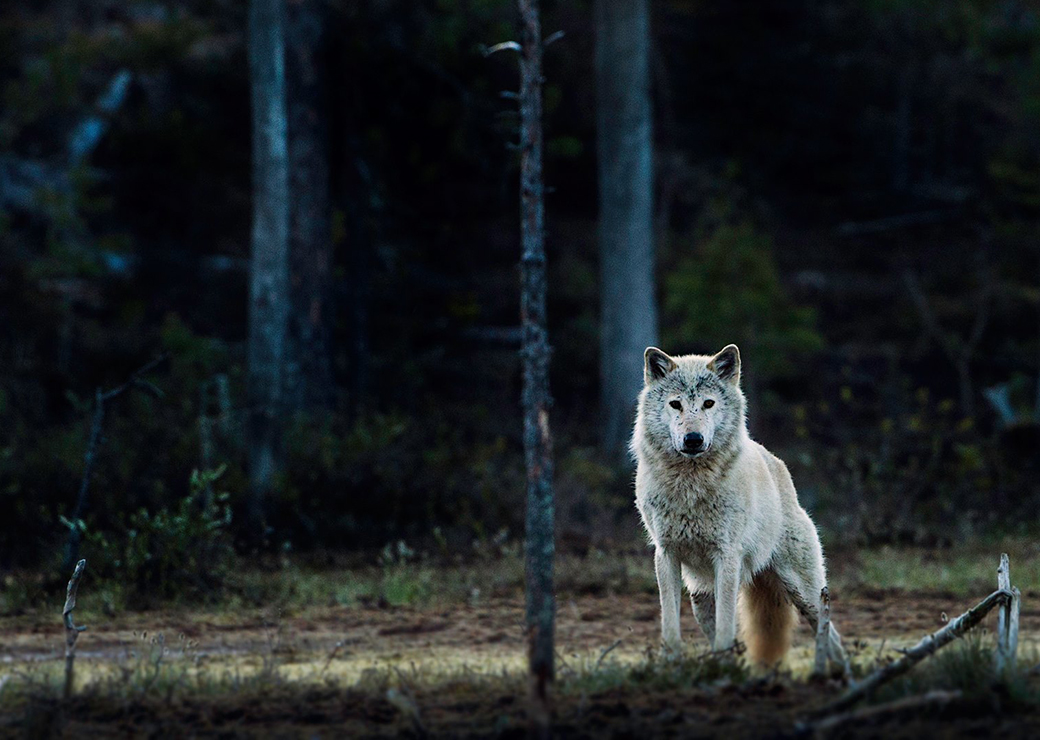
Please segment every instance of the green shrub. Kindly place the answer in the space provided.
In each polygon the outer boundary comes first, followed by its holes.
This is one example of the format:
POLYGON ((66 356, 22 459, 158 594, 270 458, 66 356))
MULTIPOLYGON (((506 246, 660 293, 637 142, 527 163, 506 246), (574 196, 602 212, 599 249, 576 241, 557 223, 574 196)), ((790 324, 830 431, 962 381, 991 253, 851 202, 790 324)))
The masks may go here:
POLYGON ((218 591, 224 583, 233 553, 228 532, 231 516, 227 493, 212 493, 212 486, 224 472, 222 468, 212 471, 194 471, 191 476, 189 493, 172 506, 150 511, 143 507, 130 514, 122 527, 113 532, 91 530, 80 520, 73 522, 63 519, 67 526, 80 528, 84 534, 84 555, 91 561, 92 569, 102 577, 120 584, 125 590, 128 599, 136 603, 174 597, 202 599, 218 591))
POLYGON ((761 380, 791 373, 795 358, 820 349, 823 341, 816 330, 816 318, 813 309, 796 306, 786 294, 775 263, 771 238, 757 231, 749 222, 719 224, 695 251, 680 259, 664 280, 663 310, 664 318, 662 322, 664 346, 682 352, 696 347, 703 351, 717 350, 729 343, 736 343, 754 359, 755 374, 761 380))

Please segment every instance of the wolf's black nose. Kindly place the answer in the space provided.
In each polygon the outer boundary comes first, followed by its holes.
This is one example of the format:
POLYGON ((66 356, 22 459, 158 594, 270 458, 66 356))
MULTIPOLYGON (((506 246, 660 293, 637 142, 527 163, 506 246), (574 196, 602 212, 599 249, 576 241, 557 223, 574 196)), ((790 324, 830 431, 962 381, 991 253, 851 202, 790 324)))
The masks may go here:
POLYGON ((685 434, 684 439, 684 452, 697 452, 702 449, 704 441, 703 435, 695 432, 685 434))

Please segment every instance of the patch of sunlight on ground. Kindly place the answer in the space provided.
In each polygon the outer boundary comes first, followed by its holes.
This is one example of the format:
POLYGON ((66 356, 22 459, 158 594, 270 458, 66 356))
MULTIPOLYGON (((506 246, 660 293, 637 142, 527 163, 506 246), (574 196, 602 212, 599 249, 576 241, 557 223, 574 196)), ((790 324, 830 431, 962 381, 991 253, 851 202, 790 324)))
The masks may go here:
MULTIPOLYGON (((406 649, 391 654, 356 651, 282 655, 258 652, 244 654, 198 653, 182 649, 168 649, 160 656, 159 650, 125 651, 106 657, 94 656, 76 661, 76 690, 124 688, 128 692, 165 688, 187 692, 211 690, 215 687, 236 687, 250 683, 289 682, 295 685, 361 686, 383 680, 405 680, 429 686, 452 680, 519 679, 525 670, 525 654, 522 649, 496 650, 447 647, 406 649)), ((620 647, 608 651, 606 646, 600 649, 558 653, 557 671, 561 683, 590 677, 598 671, 632 668, 651 660, 646 649, 620 647)), ((38 685, 59 686, 63 678, 64 660, 56 659, 29 664, 9 664, 0 668, 0 698, 6 689, 22 681, 38 685)), ((872 669, 880 659, 898 657, 897 650, 914 644, 921 635, 909 635, 895 639, 858 641, 847 646, 854 665, 863 673, 872 669)), ((807 641, 793 647, 781 669, 799 679, 808 676, 814 663, 813 645, 807 641)), ((688 647, 689 656, 695 656, 703 646, 699 643, 688 647)), ((1034 643, 1024 649, 1035 655, 1038 646, 1034 643)))

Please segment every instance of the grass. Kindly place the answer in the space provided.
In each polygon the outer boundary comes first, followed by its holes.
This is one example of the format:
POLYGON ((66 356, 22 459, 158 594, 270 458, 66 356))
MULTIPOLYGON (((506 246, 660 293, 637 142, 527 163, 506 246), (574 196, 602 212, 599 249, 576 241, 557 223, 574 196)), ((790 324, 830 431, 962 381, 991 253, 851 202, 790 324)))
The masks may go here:
POLYGON ((837 560, 836 588, 896 590, 920 593, 947 593, 959 596, 985 595, 996 588, 996 570, 1000 553, 1007 552, 1010 558, 1012 581, 1025 592, 1034 591, 1040 583, 1040 546, 1034 541, 1022 539, 1007 539, 997 542, 970 542, 961 547, 941 550, 922 548, 884 546, 834 555, 831 559, 833 566, 837 560))
MULTIPOLYGON (((405 732, 417 721, 428 723, 431 732, 449 735, 464 727, 485 735, 507 734, 523 727, 524 666, 457 662, 383 662, 350 674, 337 670, 332 656, 315 656, 303 662, 281 648, 277 634, 257 653, 218 663, 206 660, 186 638, 170 644, 159 635, 140 635, 121 660, 101 671, 80 677, 73 701, 61 702, 61 666, 55 663, 25 666, 14 678, 0 679, 0 729, 20 727, 22 736, 52 736, 84 723, 97 732, 98 727, 123 722, 120 733, 141 731, 140 722, 168 722, 167 729, 201 721, 203 731, 225 730, 233 736, 252 726, 250 736, 266 723, 290 722, 294 735, 303 732, 297 723, 328 723, 343 733, 353 720, 355 731, 370 736, 405 732)), ((557 715, 564 725, 628 723, 669 721, 689 710, 702 720, 709 710, 726 719, 741 737, 740 723, 769 723, 767 735, 784 734, 811 708, 838 694, 839 685, 807 682, 803 675, 751 670, 736 654, 688 654, 679 660, 665 661, 651 651, 638 656, 605 649, 559 660, 556 691, 557 715)), ((925 661, 908 675, 887 685, 870 700, 875 704, 940 689, 963 691, 965 705, 976 715, 1003 711, 1002 722, 1017 715, 1034 716, 1040 704, 1038 679, 1026 669, 999 680, 994 674, 991 640, 978 631, 925 661)), ((1021 659, 1025 668, 1036 663, 1035 650, 1021 659)))
MULTIPOLYGON (((522 597, 523 587, 523 561, 519 546, 512 545, 493 557, 477 557, 464 562, 444 562, 443 558, 397 554, 389 548, 379 557, 339 567, 315 567, 300 560, 282 559, 275 567, 251 568, 241 563, 228 575, 223 590, 214 594, 208 603, 168 601, 157 605, 166 610, 200 609, 218 615, 263 607, 295 612, 324 607, 350 607, 373 604, 430 608, 446 604, 478 604, 491 597, 522 597)), ((1013 579, 1028 595, 1040 582, 1040 546, 1028 539, 970 543, 948 550, 885 546, 855 550, 832 549, 829 559, 832 593, 847 593, 874 589, 980 597, 995 587, 995 570, 1000 551, 1010 553, 1013 579)), ((657 594, 650 551, 638 548, 615 553, 592 549, 585 557, 563 554, 557 558, 556 583, 560 594, 657 594)), ((64 580, 23 573, 8 575, 0 586, 0 617, 23 615, 30 619, 52 611, 64 601, 64 580)), ((79 611, 82 618, 96 620, 141 610, 116 582, 95 580, 89 569, 84 581, 87 594, 79 611)))
MULTIPOLYGON (((341 735, 389 736, 416 730, 415 721, 425 721, 436 734, 508 734, 523 729, 524 655, 520 641, 474 645, 425 638, 383 638, 383 648, 334 640, 354 608, 363 619, 388 615, 387 624, 415 623, 437 617, 440 607, 454 615, 490 612, 469 609, 497 599, 493 610, 511 611, 523 596, 522 556, 517 547, 504 547, 496 556, 448 563, 394 546, 372 560, 332 569, 286 558, 275 567, 238 570, 229 575, 224 589, 210 605, 170 602, 158 612, 136 612, 115 584, 84 579, 75 621, 99 627, 81 638, 75 699, 63 703, 59 615, 65 584, 30 576, 7 577, 0 600, 6 615, 0 626, 12 639, 50 623, 52 652, 36 661, 0 664, 0 718, 0 737, 17 725, 33 736, 82 733, 165 734, 192 725, 201 733, 252 723, 273 734, 298 735, 300 722, 341 735), (177 624, 209 643, 208 653, 183 634, 164 636, 143 630, 161 624, 177 624), (301 640, 279 626, 313 619, 325 626, 301 640), (249 631, 249 637, 221 652, 224 630, 249 631), (90 649, 107 643, 104 654, 90 649)), ((652 645, 609 643, 609 637, 579 639, 572 652, 558 654, 556 692, 559 722, 577 732, 589 722, 610 732, 657 735, 663 721, 678 735, 689 734, 687 723, 750 722, 747 734, 782 734, 809 708, 837 695, 840 685, 808 682, 812 645, 803 637, 782 672, 762 673, 733 658, 691 653, 677 661, 660 661, 652 645)), ((949 552, 889 547, 831 552, 832 591, 839 592, 889 590, 980 598, 993 589, 999 552, 1010 552, 1013 579, 1028 595, 1040 574, 1040 551, 1027 541, 977 542, 949 552)), ((1032 635, 1023 634, 1019 673, 999 678, 993 674, 992 636, 979 631, 938 653, 870 699, 878 703, 940 689, 961 691, 975 714, 986 717, 997 707, 1023 717, 1040 707, 1040 679, 1027 670, 1040 660, 1032 635)), ((575 595, 635 594, 653 611, 657 593, 649 552, 637 550, 560 557, 556 566, 561 608, 574 625, 585 616, 611 625, 610 598, 592 598, 586 613, 568 602, 575 595)), ((856 674, 865 675, 911 636, 891 634, 852 649, 856 674)))

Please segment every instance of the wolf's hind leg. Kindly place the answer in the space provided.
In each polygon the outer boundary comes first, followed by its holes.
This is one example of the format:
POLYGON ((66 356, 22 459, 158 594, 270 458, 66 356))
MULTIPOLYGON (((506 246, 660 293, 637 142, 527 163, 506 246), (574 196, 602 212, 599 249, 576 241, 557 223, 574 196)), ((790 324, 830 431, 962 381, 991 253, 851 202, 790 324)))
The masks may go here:
MULTIPOLYGON (((809 567, 805 568, 792 567, 788 564, 777 566, 776 571, 792 603, 807 621, 814 635, 818 628, 820 594, 825 583, 821 556, 818 568, 815 563, 809 563, 809 567)), ((847 660, 840 635, 832 622, 829 634, 830 651, 833 658, 843 664, 847 660)))
POLYGON ((710 585, 705 586, 692 574, 685 564, 682 568, 683 579, 690 594, 691 602, 696 619, 709 644, 709 649, 713 648, 715 636, 715 603, 714 592, 710 585))

